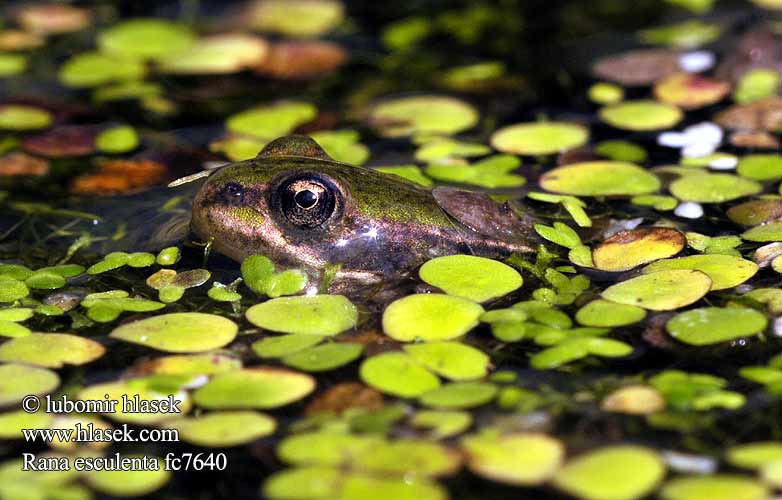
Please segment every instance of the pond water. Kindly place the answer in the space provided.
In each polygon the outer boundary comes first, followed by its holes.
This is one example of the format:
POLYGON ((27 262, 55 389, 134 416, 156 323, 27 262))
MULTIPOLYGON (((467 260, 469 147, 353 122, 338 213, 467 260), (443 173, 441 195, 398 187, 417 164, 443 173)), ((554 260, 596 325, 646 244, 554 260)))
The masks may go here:
POLYGON ((182 498, 369 499, 573 498, 587 500, 763 500, 782 491, 782 153, 782 2, 775 0, 424 1, 252 0, 237 2, 185 1, 10 3, 0 6, 0 422, 0 499, 182 498))

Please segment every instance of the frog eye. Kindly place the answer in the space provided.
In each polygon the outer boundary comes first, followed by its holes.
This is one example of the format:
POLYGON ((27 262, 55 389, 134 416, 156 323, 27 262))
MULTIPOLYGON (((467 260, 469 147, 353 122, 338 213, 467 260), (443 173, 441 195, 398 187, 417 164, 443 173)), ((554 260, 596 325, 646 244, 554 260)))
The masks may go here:
POLYGON ((245 191, 244 187, 240 184, 236 182, 229 182, 223 186, 220 192, 223 198, 227 203, 232 204, 243 204, 245 196, 245 191))
POLYGON ((310 229, 324 224, 335 213, 340 195, 338 189, 329 181, 318 176, 308 174, 296 176, 285 181, 279 186, 276 193, 277 205, 286 219, 291 223, 297 226, 310 229))

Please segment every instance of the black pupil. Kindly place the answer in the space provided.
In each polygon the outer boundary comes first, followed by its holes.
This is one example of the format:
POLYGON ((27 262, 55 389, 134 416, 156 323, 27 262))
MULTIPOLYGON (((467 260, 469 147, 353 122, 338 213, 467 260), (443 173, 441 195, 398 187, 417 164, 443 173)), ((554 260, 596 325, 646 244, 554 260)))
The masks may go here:
POLYGON ((311 208, 317 203, 319 198, 317 194, 312 191, 306 189, 297 192, 294 196, 295 203, 302 208, 307 209, 311 208))

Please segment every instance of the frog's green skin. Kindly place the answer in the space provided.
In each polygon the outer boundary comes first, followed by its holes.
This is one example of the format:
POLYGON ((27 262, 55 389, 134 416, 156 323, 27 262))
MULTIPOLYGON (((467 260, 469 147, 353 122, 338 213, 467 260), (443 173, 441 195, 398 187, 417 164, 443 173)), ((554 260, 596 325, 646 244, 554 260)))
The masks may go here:
POLYGON ((330 265, 341 264, 335 284, 342 282, 338 288, 392 281, 405 277, 426 261, 436 256, 463 253, 494 257, 532 250, 532 221, 519 219, 508 206, 496 203, 484 195, 448 188, 424 189, 401 178, 366 168, 335 162, 311 139, 299 135, 274 140, 254 159, 225 166, 209 177, 201 187, 193 203, 191 228, 203 241, 212 240, 214 249, 239 262, 251 254, 264 254, 280 266, 302 268, 317 277, 330 265), (319 197, 311 208, 305 210, 295 201, 303 189, 319 197))

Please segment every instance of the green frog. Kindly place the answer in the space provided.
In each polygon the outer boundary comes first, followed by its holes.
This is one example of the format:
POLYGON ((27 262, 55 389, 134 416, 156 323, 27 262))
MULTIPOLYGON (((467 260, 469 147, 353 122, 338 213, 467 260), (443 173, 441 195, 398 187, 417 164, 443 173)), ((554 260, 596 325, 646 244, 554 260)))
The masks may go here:
POLYGON ((293 267, 305 270, 315 282, 330 266, 339 266, 331 291, 395 282, 408 276, 426 261, 439 256, 462 253, 498 258, 517 252, 533 252, 535 239, 533 219, 506 203, 497 203, 485 194, 446 187, 425 189, 398 176, 335 161, 313 140, 304 136, 288 136, 271 141, 254 159, 226 165, 210 175, 193 200, 191 230, 202 240, 211 242, 215 250, 239 262, 251 254, 264 254, 283 268, 293 267))

